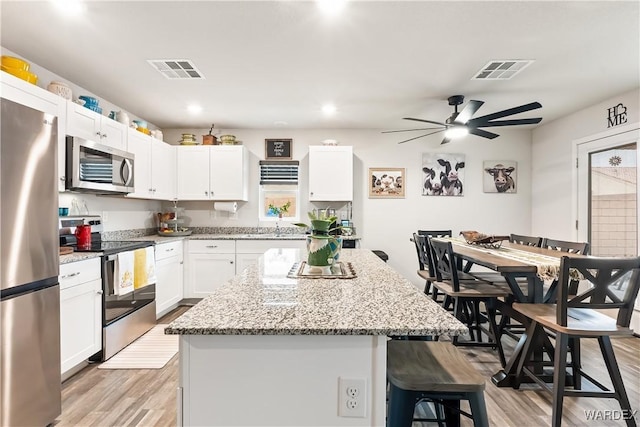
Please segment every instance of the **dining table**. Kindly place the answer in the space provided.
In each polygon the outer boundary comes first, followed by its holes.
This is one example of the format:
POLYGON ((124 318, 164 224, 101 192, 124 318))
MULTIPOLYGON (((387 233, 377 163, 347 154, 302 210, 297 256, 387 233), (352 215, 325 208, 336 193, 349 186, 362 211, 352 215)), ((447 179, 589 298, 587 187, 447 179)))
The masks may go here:
MULTIPOLYGON (((511 307, 511 303, 554 303, 560 266, 561 256, 584 257, 583 255, 544 248, 528 246, 505 241, 488 244, 474 244, 457 237, 445 237, 437 239, 451 242, 454 253, 459 261, 464 261, 464 270, 472 273, 476 265, 500 273, 508 284, 512 293, 512 297, 498 303, 498 308, 503 315, 527 325, 529 321, 511 307)), ((528 336, 523 333, 505 367, 492 376, 492 382, 499 387, 517 387, 516 376, 518 363, 528 336)), ((545 348, 553 351, 548 337, 538 337, 539 342, 535 343, 533 358, 534 371, 541 374, 543 367, 543 352, 545 348)), ((572 378, 568 376, 566 381, 571 382, 572 378)))

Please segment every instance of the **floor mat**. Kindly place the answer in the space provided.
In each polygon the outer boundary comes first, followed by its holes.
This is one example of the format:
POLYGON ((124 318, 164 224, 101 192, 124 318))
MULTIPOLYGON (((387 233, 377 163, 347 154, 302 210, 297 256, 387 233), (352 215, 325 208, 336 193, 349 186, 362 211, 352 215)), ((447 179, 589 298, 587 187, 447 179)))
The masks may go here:
POLYGON ((97 367, 100 369, 159 369, 165 366, 168 361, 178 352, 179 335, 165 335, 164 330, 167 324, 158 324, 142 336, 108 360, 97 367))

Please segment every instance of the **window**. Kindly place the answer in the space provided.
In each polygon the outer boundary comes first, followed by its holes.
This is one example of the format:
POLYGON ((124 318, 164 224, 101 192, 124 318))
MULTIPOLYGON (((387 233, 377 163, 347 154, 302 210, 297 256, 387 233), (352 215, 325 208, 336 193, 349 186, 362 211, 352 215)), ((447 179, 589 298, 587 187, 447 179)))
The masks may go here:
POLYGON ((277 221, 281 220, 290 221, 299 221, 299 214, 298 161, 260 161, 259 215, 259 221, 277 221))

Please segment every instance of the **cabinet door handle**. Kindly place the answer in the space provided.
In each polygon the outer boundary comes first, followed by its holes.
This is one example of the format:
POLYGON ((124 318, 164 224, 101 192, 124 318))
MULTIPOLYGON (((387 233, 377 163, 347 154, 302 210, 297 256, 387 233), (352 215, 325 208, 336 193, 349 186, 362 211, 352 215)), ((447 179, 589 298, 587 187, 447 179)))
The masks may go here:
POLYGON ((210 245, 206 246, 206 248, 216 248, 219 246, 215 245, 210 245))
POLYGON ((165 252, 170 252, 174 250, 174 248, 170 248, 165 250, 167 251, 165 252))
POLYGON ((96 135, 101 137, 102 136, 100 132, 98 132, 100 131, 96 132, 96 135))
POLYGON ((65 176, 61 176, 59 179, 64 182, 66 180, 65 176))
POLYGON ((153 189, 151 188, 148 189, 149 192, 153 192, 153 189))
POLYGON ((182 261, 181 260, 179 264, 181 264, 181 265, 185 263, 182 261))
POLYGON ((314 193, 312 192, 310 192, 310 194, 312 197, 314 193))
POLYGON ((103 290, 99 290, 95 292, 97 293, 95 294, 99 294, 102 295, 103 294, 103 290))
POLYGON ((73 273, 69 273, 71 274, 61 276, 61 279, 69 278, 72 277, 77 276, 81 274, 80 272, 77 272, 73 273))
POLYGON ((107 133, 103 134, 102 133, 101 138, 107 138, 107 134, 105 134, 107 133))
POLYGON ((204 192, 207 197, 208 195, 208 191, 206 191, 204 192))
POLYGON ((234 264, 234 261, 230 261, 230 264, 234 264))

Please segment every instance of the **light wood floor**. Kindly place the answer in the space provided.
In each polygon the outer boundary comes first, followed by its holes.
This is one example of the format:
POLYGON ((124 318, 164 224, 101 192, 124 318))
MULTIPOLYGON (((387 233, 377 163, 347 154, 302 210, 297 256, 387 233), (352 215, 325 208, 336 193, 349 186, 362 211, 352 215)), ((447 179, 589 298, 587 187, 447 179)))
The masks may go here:
MULTIPOLYGON (((62 414, 54 424, 56 427, 83 426, 175 426, 176 408, 176 390, 178 383, 178 359, 176 355, 162 370, 100 370, 94 365, 89 366, 62 384, 62 414)), ((523 385, 521 389, 497 388, 491 383, 490 376, 500 368, 496 353, 486 348, 459 347, 472 365, 487 378, 485 396, 491 425, 498 427, 526 427, 549 426, 551 417, 551 395, 539 389, 537 385, 523 385)), ((614 340, 614 348, 633 409, 640 409, 640 338, 623 338, 614 340)), ((624 425, 623 421, 586 421, 585 410, 619 410, 618 403, 614 399, 574 398, 565 398, 563 426, 594 426, 624 425)), ((595 340, 583 340, 583 364, 587 372, 605 384, 611 385, 595 340)), ((183 313, 189 307, 180 307, 160 320, 159 323, 167 323, 183 313)), ((503 338, 508 356, 514 341, 503 338)), ((462 426, 472 426, 472 421, 463 418, 462 426)), ((414 423, 415 427, 429 425, 426 423, 414 423)))

